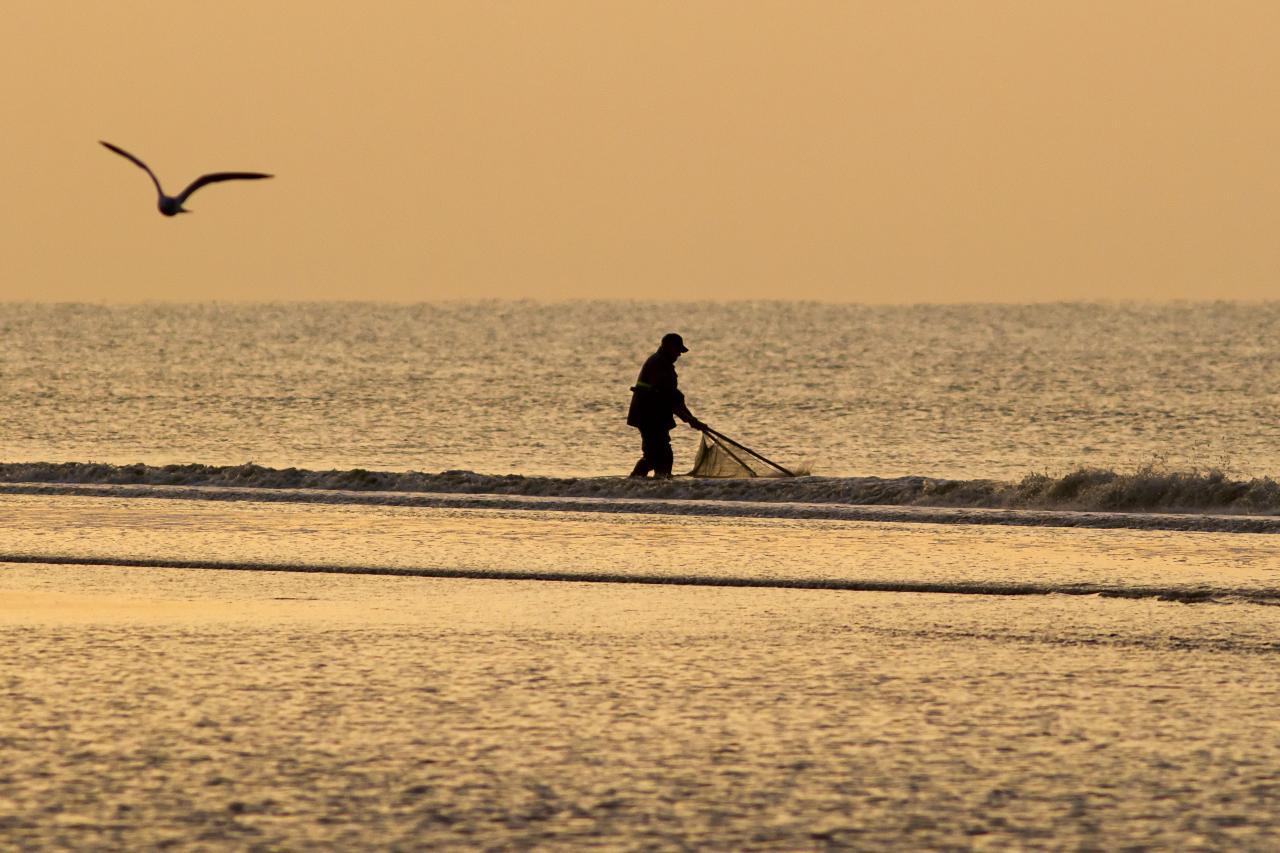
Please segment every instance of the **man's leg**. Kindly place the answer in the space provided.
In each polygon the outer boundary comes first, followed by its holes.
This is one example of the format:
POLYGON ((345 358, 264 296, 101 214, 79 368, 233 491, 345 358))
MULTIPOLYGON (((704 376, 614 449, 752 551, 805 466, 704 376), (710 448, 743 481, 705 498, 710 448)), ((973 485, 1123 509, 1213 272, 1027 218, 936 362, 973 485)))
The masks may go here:
POLYGON ((629 477, 644 478, 655 469, 650 458, 650 445, 649 432, 641 429, 642 447, 642 455, 635 465, 629 477))
POLYGON ((641 430, 643 456, 636 464, 631 474, 634 477, 645 477, 650 471, 654 472, 655 477, 670 478, 673 461, 673 456, 670 444, 670 435, 668 430, 661 428, 641 430))
POLYGON ((652 465, 655 478, 666 479, 671 478, 673 465, 673 453, 670 441, 670 431, 665 429, 652 430, 651 436, 646 437, 645 456, 652 465))

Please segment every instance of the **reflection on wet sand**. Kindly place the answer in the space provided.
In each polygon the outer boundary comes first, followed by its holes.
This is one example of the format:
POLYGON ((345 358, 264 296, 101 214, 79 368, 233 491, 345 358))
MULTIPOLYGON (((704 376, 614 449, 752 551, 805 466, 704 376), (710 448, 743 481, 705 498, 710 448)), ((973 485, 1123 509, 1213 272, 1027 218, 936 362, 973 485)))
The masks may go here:
POLYGON ((492 847, 828 847, 1270 847, 1280 834, 1274 699, 1279 687, 1276 607, 1054 596, 1000 597, 497 581, 25 565, 0 567, 0 697, 0 840, 17 847, 492 847))

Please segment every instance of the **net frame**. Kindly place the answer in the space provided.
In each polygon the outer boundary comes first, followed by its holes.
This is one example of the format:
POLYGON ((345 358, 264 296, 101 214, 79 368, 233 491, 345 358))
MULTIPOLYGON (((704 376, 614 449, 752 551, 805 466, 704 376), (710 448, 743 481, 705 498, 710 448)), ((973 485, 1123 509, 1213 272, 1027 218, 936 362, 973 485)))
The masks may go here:
POLYGON ((691 471, 685 476, 705 478, 739 478, 794 477, 794 473, 742 444, 708 427, 702 433, 700 444, 691 471))

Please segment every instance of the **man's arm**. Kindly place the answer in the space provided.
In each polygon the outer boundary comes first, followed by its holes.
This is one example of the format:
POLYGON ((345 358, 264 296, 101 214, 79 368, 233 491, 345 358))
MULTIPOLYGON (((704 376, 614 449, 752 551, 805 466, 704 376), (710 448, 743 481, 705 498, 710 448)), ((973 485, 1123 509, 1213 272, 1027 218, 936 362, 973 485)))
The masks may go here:
POLYGON ((701 431, 705 431, 706 425, 696 418, 688 409, 682 392, 676 388, 672 390, 672 401, 673 413, 692 428, 701 431))

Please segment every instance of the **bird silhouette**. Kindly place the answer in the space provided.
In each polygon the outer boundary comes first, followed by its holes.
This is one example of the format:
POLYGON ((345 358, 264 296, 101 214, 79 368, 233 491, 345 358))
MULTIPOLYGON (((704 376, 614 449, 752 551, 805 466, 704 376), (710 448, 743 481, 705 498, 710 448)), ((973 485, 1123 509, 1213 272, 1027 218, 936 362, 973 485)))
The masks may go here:
POLYGON ((126 151, 108 142, 100 140, 100 144, 109 150, 127 159, 145 171, 155 185, 158 195, 158 211, 165 216, 171 217, 179 213, 190 213, 183 206, 187 199, 197 190, 209 184, 232 180, 253 180, 273 177, 273 175, 253 172, 220 172, 205 174, 195 180, 176 196, 170 196, 165 193, 154 173, 143 161, 126 151))

